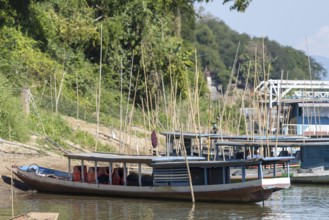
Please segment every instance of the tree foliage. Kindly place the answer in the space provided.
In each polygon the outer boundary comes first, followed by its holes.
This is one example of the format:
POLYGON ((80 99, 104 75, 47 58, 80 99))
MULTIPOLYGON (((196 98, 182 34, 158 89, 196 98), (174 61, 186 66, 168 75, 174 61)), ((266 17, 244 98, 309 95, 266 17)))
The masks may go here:
POLYGON ((10 86, 7 80, 4 76, 0 74, 0 137, 8 140, 25 141, 28 139, 28 134, 27 117, 23 113, 20 101, 15 95, 16 91, 10 86))
MULTIPOLYGON (((282 69, 289 72, 289 79, 309 78, 308 58, 301 52, 289 47, 283 47, 277 43, 268 39, 251 38, 245 34, 241 35, 230 29, 224 22, 202 14, 197 15, 192 4, 198 0, 89 0, 85 1, 77 0, 31 0, 27 1, 11 0, 0 0, 0 74, 8 83, 11 89, 18 90, 24 87, 29 87, 35 93, 52 102, 62 98, 94 109, 97 87, 102 86, 102 96, 101 111, 107 112, 118 107, 123 96, 128 103, 147 110, 153 109, 161 97, 174 95, 177 100, 187 98, 192 90, 202 96, 208 92, 201 73, 206 67, 216 75, 217 81, 225 87, 229 81, 232 72, 243 85, 250 70, 257 73, 260 78, 265 75, 264 70, 271 72, 271 78, 279 78, 282 69), (98 85, 100 72, 102 76, 101 85, 98 85), (231 69, 237 68, 238 74, 231 69)), ((233 3, 232 10, 244 11, 252 0, 223 0, 223 4, 233 3)), ((310 58, 311 77, 318 80, 324 72, 323 67, 310 58)))
POLYGON ((223 3, 223 4, 227 4, 226 3, 234 1, 233 5, 229 8, 232 10, 236 10, 242 12, 244 12, 247 8, 252 0, 224 0, 223 3))

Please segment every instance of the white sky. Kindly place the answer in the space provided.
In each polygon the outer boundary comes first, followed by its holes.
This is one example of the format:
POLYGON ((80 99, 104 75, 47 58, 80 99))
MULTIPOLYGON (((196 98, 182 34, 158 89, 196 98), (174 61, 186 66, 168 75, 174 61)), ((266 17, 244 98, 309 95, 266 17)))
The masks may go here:
POLYGON ((195 3, 196 10, 200 6, 204 7, 206 11, 222 20, 232 29, 240 33, 246 33, 251 36, 262 37, 267 37, 285 46, 291 46, 294 48, 305 51, 305 53, 314 56, 324 56, 329 58, 329 0, 253 0, 247 9, 244 13, 229 10, 230 3, 222 5, 223 0, 214 0, 209 3, 195 3))

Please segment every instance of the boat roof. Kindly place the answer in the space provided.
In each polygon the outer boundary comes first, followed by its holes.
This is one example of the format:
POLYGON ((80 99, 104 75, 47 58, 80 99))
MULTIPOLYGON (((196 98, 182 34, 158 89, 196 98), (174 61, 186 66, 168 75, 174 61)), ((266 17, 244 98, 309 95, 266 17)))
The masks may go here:
POLYGON ((329 146, 329 138, 312 137, 296 136, 287 136, 277 135, 279 136, 273 135, 268 136, 262 135, 255 135, 251 136, 243 135, 226 135, 206 133, 181 132, 161 132, 160 134, 178 139, 182 137, 183 138, 191 138, 189 139, 198 138, 208 138, 216 141, 215 144, 219 146, 239 146, 244 147, 253 146, 258 147, 265 146, 276 147, 274 146, 281 147, 290 147, 323 146, 329 146))
MULTIPOLYGON (((160 135, 161 134, 168 137, 172 137, 176 139, 178 139, 182 137, 185 138, 191 138, 189 139, 198 138, 207 138, 217 140, 272 140, 277 141, 275 140, 282 141, 291 141, 295 140, 304 139, 302 140, 313 139, 312 138, 300 136, 301 135, 296 135, 292 136, 292 135, 287 136, 283 135, 250 135, 227 135, 223 134, 203 133, 185 132, 181 132, 175 131, 177 132, 160 132, 160 135)), ((329 138, 326 139, 329 141, 329 138)))
MULTIPOLYGON (((64 155, 70 159, 74 159, 91 161, 108 162, 115 162, 122 163, 120 162, 135 163, 141 163, 150 164, 156 162, 168 162, 181 161, 185 161, 185 157, 179 156, 148 156, 128 155, 124 155, 108 153, 101 153, 96 152, 92 153, 68 153, 64 155)), ((190 161, 194 161, 196 160, 201 161, 205 160, 205 157, 188 156, 187 159, 190 161)))
POLYGON ((165 136, 170 136, 175 138, 178 139, 181 137, 188 138, 201 138, 205 137, 209 138, 210 137, 211 139, 216 137, 217 135, 218 134, 207 133, 203 133, 187 132, 181 132, 175 131, 177 132, 161 132, 159 133, 165 136))
POLYGON ((234 140, 236 141, 219 141, 215 143, 218 146, 229 146, 254 147, 261 147, 265 146, 274 147, 312 147, 329 146, 329 140, 308 140, 302 141, 304 140, 284 141, 277 141, 279 142, 271 141, 265 141, 267 140, 259 141, 240 141, 234 140))
MULTIPOLYGON (((120 163, 124 162, 129 163, 144 163, 150 166, 155 167, 165 167, 186 166, 185 157, 179 156, 146 156, 128 155, 124 155, 105 153, 69 153, 64 155, 70 159, 75 159, 91 161, 108 162, 115 162, 120 163)), ((286 162, 295 158, 293 157, 278 157, 260 158, 247 160, 213 161, 206 161, 204 157, 188 156, 187 159, 190 167, 216 167, 231 166, 248 165, 257 164, 261 163, 265 165, 267 164, 280 163, 286 162)))
MULTIPOLYGON (((189 167, 219 167, 232 166, 230 167, 236 166, 261 164, 265 165, 277 163, 276 164, 284 163, 294 159, 296 158, 294 157, 288 156, 290 157, 274 157, 260 158, 245 160, 239 160, 219 161, 189 161, 189 167)), ((175 161, 170 163, 166 162, 162 162, 152 163, 150 166, 159 168, 164 167, 185 167, 186 165, 185 161, 175 161)))

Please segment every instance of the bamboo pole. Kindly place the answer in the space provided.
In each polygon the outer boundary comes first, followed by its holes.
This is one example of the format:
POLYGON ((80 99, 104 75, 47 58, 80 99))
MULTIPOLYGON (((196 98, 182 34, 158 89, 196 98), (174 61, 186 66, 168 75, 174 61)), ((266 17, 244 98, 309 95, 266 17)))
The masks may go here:
MULTIPOLYGON (((150 104, 149 104, 148 87, 148 80, 146 72, 146 68, 144 59, 144 55, 143 44, 142 44, 141 48, 141 52, 142 58, 141 56, 143 69, 144 77, 145 89, 146 103, 145 103, 148 116, 148 118, 149 120, 149 115, 150 109, 149 111, 150 104)), ((148 129, 149 131, 151 127, 150 125, 150 121, 148 120, 148 129)))
POLYGON ((125 114, 126 112, 125 119, 125 123, 124 127, 127 132, 129 125, 128 127, 129 121, 128 119, 129 115, 129 105, 131 92, 132 78, 134 59, 133 60, 134 56, 134 50, 132 53, 131 64, 129 80, 129 85, 127 99, 126 111, 125 114))
POLYGON ((54 74, 54 92, 55 106, 55 112, 57 115, 58 109, 56 100, 57 94, 57 85, 56 81, 57 81, 55 73, 54 74))
POLYGON ((198 69, 197 54, 197 50, 195 50, 195 78, 196 76, 195 81, 195 88, 196 86, 195 93, 195 105, 197 108, 198 127, 199 131, 201 128, 200 123, 200 119, 199 102, 199 85, 198 87, 199 83, 199 78, 198 69))
POLYGON ((246 128, 246 134, 249 139, 249 133, 247 125, 246 115, 244 110, 245 108, 244 100, 245 98, 246 91, 248 88, 249 76, 250 74, 251 62, 249 62, 247 76, 246 83, 242 99, 242 105, 244 116, 244 120, 246 128))
MULTIPOLYGON (((161 78, 162 89, 164 104, 166 118, 168 119, 168 107, 167 102, 166 91, 165 89, 163 76, 164 75, 160 74, 161 78)), ((169 129, 169 123, 168 125, 169 121, 168 123, 169 120, 166 120, 166 128, 169 129)))
POLYGON ((123 146, 124 146, 123 152, 126 153, 125 144, 123 145, 123 129, 123 111, 122 107, 123 99, 123 62, 121 57, 120 62, 120 149, 123 146))
POLYGON ((209 111, 208 116, 208 149, 207 156, 207 160, 210 161, 210 152, 211 144, 210 133, 211 113, 212 109, 211 102, 211 96, 209 93, 209 109, 208 113, 209 111))
MULTIPOLYGON (((143 117, 144 127, 146 127, 146 121, 145 116, 146 118, 145 114, 144 99, 143 98, 141 99, 142 107, 143 117)), ((144 138, 145 142, 147 138, 146 135, 146 134, 145 132, 144 138)), ((144 151, 147 152, 147 146, 145 145, 144 151)))
MULTIPOLYGON (((197 143, 197 148, 199 156, 201 156, 202 156, 201 147, 199 143, 200 143, 200 139, 197 135, 198 133, 200 133, 201 126, 200 125, 200 121, 199 106, 199 102, 196 102, 195 104, 197 107, 197 121, 198 125, 196 124, 195 117, 195 110, 192 105, 192 101, 190 96, 189 102, 190 100, 192 119, 194 127, 194 129, 196 136, 196 140, 198 144, 197 143), (199 130, 199 132, 197 131, 199 130), (201 155, 200 154, 201 151, 201 155)), ((198 91, 198 69, 197 50, 195 50, 195 85, 197 88, 198 91)), ((190 89, 189 91, 189 96, 190 94, 190 89)))
MULTIPOLYGON (((263 130, 265 130, 266 140, 266 146, 269 147, 269 141, 268 137, 269 131, 269 118, 267 102, 268 94, 268 83, 267 86, 265 88, 265 101, 263 105, 263 111, 264 111, 262 115, 263 115, 263 130)), ((269 81, 269 74, 266 74, 265 59, 265 49, 264 38, 262 38, 262 63, 263 73, 264 83, 269 81)), ((263 149, 263 142, 261 142, 261 149, 263 149)))
MULTIPOLYGON (((279 121, 281 110, 281 102, 280 104, 281 98, 281 87, 283 75, 283 70, 281 73, 281 81, 280 85, 278 89, 278 105, 277 120, 277 128, 279 127, 278 124, 279 126, 279 121)), ((278 133, 280 132, 276 132, 276 136, 275 151, 275 156, 277 156, 277 152, 279 151, 277 151, 278 139, 278 133)))
MULTIPOLYGON (((12 155, 10 158, 10 163, 11 167, 10 171, 11 175, 11 207, 12 217, 14 218, 15 215, 14 210, 14 189, 13 176, 13 172, 12 168, 13 170, 12 155)), ((9 124, 9 141, 11 141, 11 127, 9 124)), ((10 151, 10 152, 14 152, 12 150, 12 145, 10 145, 11 150, 10 151)))
POLYGON ((100 105, 101 91, 101 87, 102 69, 102 41, 103 37, 102 30, 102 24, 101 26, 101 31, 100 36, 101 40, 100 49, 100 62, 99 75, 98 88, 98 92, 96 92, 96 117, 97 121, 96 134, 96 140, 95 151, 97 151, 99 139, 99 123, 100 105))
MULTIPOLYGON (((315 124, 315 131, 316 135, 318 133, 317 129, 318 125, 317 127, 316 116, 316 111, 314 97, 314 93, 312 79, 312 69, 310 59, 308 48, 308 44, 307 37, 306 35, 305 37, 307 52, 308 61, 309 75, 311 83, 311 89, 313 97, 312 99, 313 105, 314 122, 315 124)), ((310 121, 307 123, 310 124, 310 121)), ((317 136, 318 138, 318 135, 317 136)))
POLYGON ((139 79, 138 81, 139 77, 139 72, 138 72, 135 84, 135 88, 133 100, 132 107, 129 114, 129 119, 128 126, 130 127, 132 123, 134 113, 135 107, 134 108, 136 101, 137 90, 137 86, 139 79))
POLYGON ((186 148, 184 142, 183 134, 181 131, 181 136, 180 134, 181 139, 180 141, 182 145, 182 151, 184 152, 184 156, 187 170, 188 171, 189 183, 191 193, 192 201, 193 205, 195 202, 194 192, 193 188, 192 179, 189 166, 187 155, 186 148))
POLYGON ((58 114, 58 105, 59 101, 63 86, 64 79, 66 74, 66 72, 64 69, 62 76, 60 84, 60 87, 57 95, 56 102, 56 114, 58 114))
POLYGON ((79 117, 79 84, 78 75, 76 71, 76 99, 77 105, 76 109, 77 107, 76 118, 78 121, 79 117))
MULTIPOLYGON (((234 123, 238 126, 236 127, 237 135, 240 133, 240 129, 241 117, 241 113, 240 115, 238 111, 236 111, 235 119, 237 120, 237 123, 234 123)), ((234 91, 233 95, 234 94, 236 98, 238 96, 236 96, 238 92, 237 93, 237 89, 239 74, 241 66, 240 63, 238 69, 237 73, 235 85, 234 91)), ((242 99, 244 98, 243 96, 242 99)))
POLYGON ((223 103, 223 107, 220 118, 220 126, 219 124, 221 139, 222 139, 223 132, 222 129, 223 117, 225 113, 225 111, 226 103, 227 99, 231 84, 234 72, 235 72, 235 68, 237 61, 237 59, 239 51, 240 46, 240 42, 239 42, 236 52, 234 61, 232 69, 230 76, 229 83, 228 82, 228 87, 225 93, 223 103))

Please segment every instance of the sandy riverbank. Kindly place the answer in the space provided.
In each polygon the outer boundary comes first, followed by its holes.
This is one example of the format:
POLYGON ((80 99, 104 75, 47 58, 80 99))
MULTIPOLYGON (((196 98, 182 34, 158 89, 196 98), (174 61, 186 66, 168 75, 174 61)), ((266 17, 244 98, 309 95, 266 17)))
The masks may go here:
MULTIPOLYGON (((0 179, 0 196, 3 198, 10 193, 10 187, 8 177, 9 179, 11 175, 10 168, 14 165, 24 165, 39 164, 37 165, 58 169, 65 170, 67 165, 67 161, 64 157, 54 153, 42 151, 38 148, 25 145, 18 143, 13 143, 9 144, 2 140, 0 144, 0 174, 1 178, 0 179)), ((14 176, 13 177, 14 179, 18 179, 14 176)), ((20 191, 16 189, 17 193, 20 191)))

